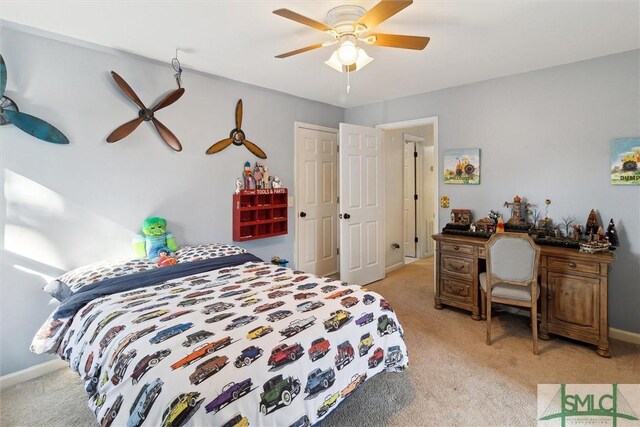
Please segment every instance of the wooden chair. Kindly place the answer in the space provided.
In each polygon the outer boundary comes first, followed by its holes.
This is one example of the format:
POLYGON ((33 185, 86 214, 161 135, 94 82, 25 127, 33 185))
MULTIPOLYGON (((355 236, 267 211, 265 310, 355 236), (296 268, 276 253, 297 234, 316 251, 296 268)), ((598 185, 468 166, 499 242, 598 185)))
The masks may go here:
POLYGON ((487 272, 480 274, 479 278, 482 291, 482 312, 486 314, 486 344, 491 345, 491 302, 528 308, 530 309, 533 338, 533 353, 538 355, 537 330, 537 301, 540 293, 538 285, 538 269, 540 257, 540 247, 534 243, 533 239, 526 234, 518 233, 495 233, 486 244, 486 258, 487 272))

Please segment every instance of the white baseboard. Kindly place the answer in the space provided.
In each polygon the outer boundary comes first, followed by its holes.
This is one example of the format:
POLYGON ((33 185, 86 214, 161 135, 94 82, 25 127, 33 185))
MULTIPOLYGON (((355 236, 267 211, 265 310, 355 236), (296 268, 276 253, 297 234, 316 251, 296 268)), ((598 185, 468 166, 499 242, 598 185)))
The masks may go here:
POLYGON ((609 330, 609 336, 612 338, 623 341, 635 344, 640 344, 640 333, 637 333, 610 327, 609 330))
POLYGON ((399 268, 404 266, 405 265, 404 260, 400 262, 385 268, 385 273, 388 273, 399 268))
POLYGON ((0 389, 3 389, 47 374, 68 366, 67 362, 60 359, 56 359, 30 367, 20 371, 5 375, 0 377, 0 389))

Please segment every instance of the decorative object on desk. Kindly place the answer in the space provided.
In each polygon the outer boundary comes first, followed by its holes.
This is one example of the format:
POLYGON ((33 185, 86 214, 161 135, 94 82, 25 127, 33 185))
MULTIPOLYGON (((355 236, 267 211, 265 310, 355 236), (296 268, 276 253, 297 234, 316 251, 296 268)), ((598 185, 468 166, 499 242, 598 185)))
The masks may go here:
POLYGON ((527 209, 526 214, 527 212, 527 215, 531 216, 532 222, 532 227, 534 228, 538 228, 539 221, 541 216, 541 212, 537 209, 533 208, 535 209, 527 209))
POLYGON ((256 184, 256 189, 264 189, 263 172, 263 168, 261 164, 257 162, 256 162, 253 174, 254 179, 256 184))
POLYGON ((241 99, 237 101, 235 119, 236 127, 231 130, 229 138, 224 139, 217 142, 207 149, 206 154, 213 154, 221 151, 233 143, 234 145, 239 146, 243 145, 252 153, 258 157, 263 159, 267 158, 266 154, 257 145, 246 139, 245 133, 241 129, 242 122, 243 108, 242 100, 241 99))
POLYGON ((167 231, 167 223, 166 219, 159 217, 149 217, 144 221, 142 229, 142 235, 136 236, 133 243, 135 252, 138 257, 142 258, 146 257, 155 262, 160 256, 160 252, 164 252, 167 255, 172 255, 178 248, 176 240, 172 233, 167 231))
POLYGON ((129 135, 144 121, 151 121, 159 135, 169 147, 178 152, 182 150, 181 144, 177 137, 163 124, 154 116, 155 112, 172 104, 178 100, 185 92, 185 88, 180 88, 173 91, 167 95, 151 109, 147 108, 133 90, 122 77, 112 70, 111 73, 112 77, 122 91, 140 108, 137 118, 127 122, 115 129, 105 140, 109 143, 113 143, 121 140, 129 135))
POLYGON ((573 237, 574 241, 578 241, 581 239, 582 233, 582 229, 580 225, 574 223, 573 226, 573 237))
POLYGON ((611 184, 618 185, 640 185, 640 138, 624 138, 613 140, 611 144, 611 184))
POLYGON ((450 200, 448 196, 444 195, 440 197, 440 207, 443 208, 449 208, 450 204, 450 200))
POLYGON ((471 210, 465 209, 452 209, 451 214, 452 219, 454 224, 462 224, 467 225, 471 223, 472 213, 471 215, 471 210))
POLYGON ((278 189, 282 188, 282 185, 279 177, 274 175, 271 186, 274 189, 278 189))
POLYGON ((492 220, 494 224, 497 224, 498 220, 498 219, 500 216, 500 215, 497 211, 491 210, 490 211, 487 217, 492 220))
POLYGON ((596 213, 594 209, 592 209, 587 219, 586 225, 585 228, 585 235, 590 236, 588 235, 595 234, 596 234, 600 225, 596 213))
POLYGON ((616 228, 613 219, 610 219, 610 221, 607 228, 606 235, 607 238, 612 247, 619 247, 619 241, 616 228))
POLYGON ((475 223, 471 223, 470 226, 470 231, 475 233, 476 231, 476 225, 475 223))
POLYGON ((496 226, 496 233, 501 233, 505 232, 505 229, 503 220, 502 216, 499 216, 498 219, 496 226))
POLYGON ((480 184, 480 148, 473 149, 464 149, 446 150, 444 154, 444 184, 480 184))
POLYGON ((566 238, 570 238, 570 230, 572 230, 573 223, 574 224, 577 220, 576 216, 570 215, 568 216, 563 216, 561 222, 562 225, 564 229, 564 237, 566 238))
POLYGON ((249 161, 246 161, 244 165, 243 173, 244 181, 244 189, 249 190, 247 189, 251 189, 251 184, 252 176, 251 165, 249 161))
POLYGON ((7 72, 6 65, 2 56, 0 54, 0 125, 12 124, 24 132, 34 137, 47 142, 58 144, 69 144, 69 141, 63 133, 47 122, 34 116, 19 111, 17 104, 10 98, 4 95, 7 83, 7 72))
POLYGON ((587 253, 595 253, 610 252, 610 243, 606 240, 593 240, 585 243, 580 243, 580 247, 579 251, 587 253))
POLYGON ((517 195, 513 198, 513 202, 505 202, 503 206, 511 208, 512 217, 508 220, 508 224, 524 224, 525 220, 523 216, 523 209, 527 210, 530 205, 529 203, 523 203, 521 198, 517 195))
POLYGON ((237 178, 236 181, 236 188, 234 193, 238 195, 243 188, 243 182, 241 178, 237 178))
POLYGON ((490 218, 486 217, 479 220, 475 223, 476 232, 481 233, 495 233, 496 231, 496 225, 494 221, 490 218))

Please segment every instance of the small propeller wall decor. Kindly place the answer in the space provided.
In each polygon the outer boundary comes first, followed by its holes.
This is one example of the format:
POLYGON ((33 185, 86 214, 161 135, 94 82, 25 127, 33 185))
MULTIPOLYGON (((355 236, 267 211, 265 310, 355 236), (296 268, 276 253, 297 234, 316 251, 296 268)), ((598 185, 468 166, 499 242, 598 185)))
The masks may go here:
POLYGON ((257 145, 246 139, 245 133, 241 130, 243 110, 242 100, 240 99, 237 104, 235 117, 236 123, 236 127, 230 133, 229 138, 224 139, 212 145, 206 152, 206 154, 213 154, 222 151, 233 143, 234 145, 239 146, 243 145, 251 152, 258 157, 263 159, 267 158, 266 154, 257 145))
POLYGON ((41 119, 19 111, 15 101, 4 95, 7 82, 7 72, 6 65, 1 54, 0 56, 0 125, 12 124, 26 133, 44 141, 57 144, 69 144, 67 137, 55 127, 41 119))
POLYGON ((138 117, 122 125, 113 131, 106 139, 108 143, 114 143, 128 136, 144 121, 151 121, 155 127, 160 136, 169 147, 178 152, 182 150, 181 144, 177 137, 163 124, 153 116, 155 112, 172 104, 178 100, 185 92, 184 88, 177 89, 167 95, 151 109, 147 108, 133 90, 122 77, 115 72, 111 71, 112 77, 121 89, 140 109, 138 113, 138 117))

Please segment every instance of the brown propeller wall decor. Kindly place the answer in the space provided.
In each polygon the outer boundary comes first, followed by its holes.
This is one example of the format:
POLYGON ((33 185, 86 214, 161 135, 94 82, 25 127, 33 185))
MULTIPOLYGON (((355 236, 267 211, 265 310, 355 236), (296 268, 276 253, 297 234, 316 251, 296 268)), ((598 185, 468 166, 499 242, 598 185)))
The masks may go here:
POLYGON ((235 115, 236 128, 231 131, 229 138, 224 139, 217 142, 207 149, 206 154, 213 154, 222 151, 233 143, 234 145, 239 146, 243 145, 251 152, 258 157, 263 159, 267 158, 266 154, 257 145, 246 139, 245 133, 241 130, 243 110, 242 100, 240 99, 237 104, 235 115))
POLYGON ((108 143, 114 143, 128 136, 144 121, 151 121, 162 139, 168 145, 174 150, 178 152, 182 150, 181 144, 176 136, 163 124, 158 119, 153 116, 155 112, 172 104, 178 100, 185 92, 185 88, 180 88, 170 93, 166 96, 152 108, 148 109, 124 79, 115 72, 111 71, 112 77, 121 89, 140 109, 138 113, 138 117, 122 125, 113 131, 106 139, 108 143))

